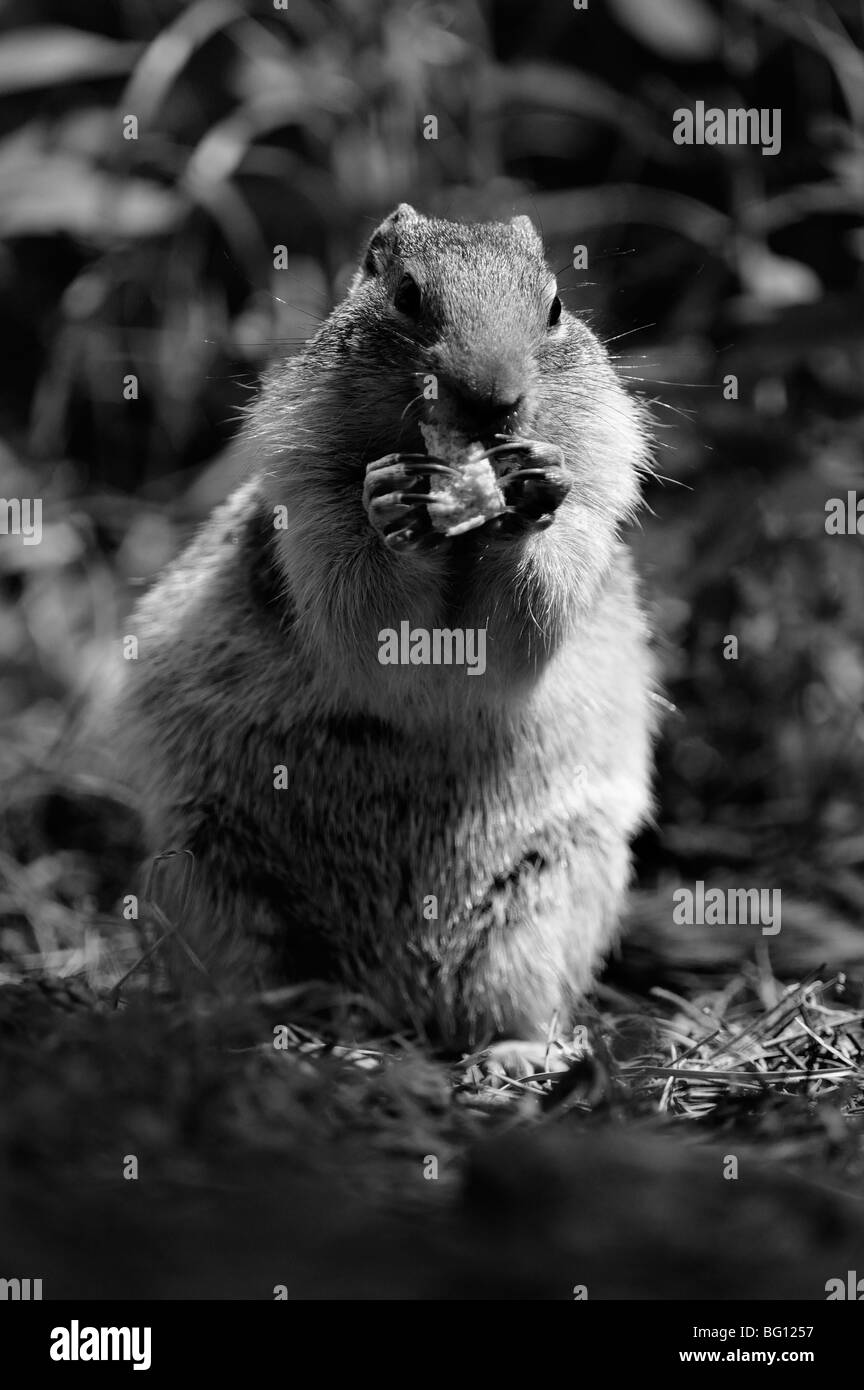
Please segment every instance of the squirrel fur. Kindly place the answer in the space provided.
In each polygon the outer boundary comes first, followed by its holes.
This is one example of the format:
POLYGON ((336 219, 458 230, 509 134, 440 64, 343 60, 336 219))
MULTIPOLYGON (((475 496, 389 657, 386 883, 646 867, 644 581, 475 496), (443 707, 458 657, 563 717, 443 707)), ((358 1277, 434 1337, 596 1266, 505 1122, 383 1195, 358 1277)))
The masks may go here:
POLYGON ((232 988, 297 979, 334 978, 373 999, 381 1014, 453 1049, 474 1049, 497 1038, 537 1039, 567 1019, 615 939, 630 872, 630 840, 650 810, 653 673, 647 627, 621 525, 633 515, 647 452, 645 422, 590 328, 561 307, 539 236, 529 221, 465 225, 422 216, 404 203, 374 232, 348 293, 299 356, 273 364, 244 429, 248 477, 139 604, 128 630, 138 638, 138 659, 125 662, 98 729, 143 807, 150 851, 190 850, 194 856, 191 896, 178 927, 213 979, 232 988), (561 450, 567 490, 546 529, 478 530, 404 553, 389 548, 363 500, 366 469, 383 455, 424 451, 418 425, 426 421, 474 437, 528 437, 561 450), (486 670, 475 679, 457 665, 381 665, 378 634, 408 621, 412 629, 486 629, 486 670))

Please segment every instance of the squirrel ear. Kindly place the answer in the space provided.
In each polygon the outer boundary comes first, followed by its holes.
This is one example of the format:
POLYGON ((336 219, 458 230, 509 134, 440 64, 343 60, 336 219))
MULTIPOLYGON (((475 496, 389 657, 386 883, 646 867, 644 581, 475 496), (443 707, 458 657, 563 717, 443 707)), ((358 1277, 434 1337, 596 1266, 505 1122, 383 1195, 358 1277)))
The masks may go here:
POLYGON ((526 215, 518 215, 510 219, 509 224, 521 238, 533 247, 542 251, 542 241, 538 232, 530 218, 526 215))
POLYGON ((423 220, 422 216, 409 204, 404 202, 399 204, 392 214, 391 213, 384 225, 388 223, 398 223, 403 226, 412 222, 418 222, 423 220))
POLYGON ((352 283, 351 290, 356 289, 365 276, 379 274, 388 256, 397 250, 399 234, 406 226, 425 220, 410 204, 401 203, 378 227, 368 242, 361 265, 352 283))

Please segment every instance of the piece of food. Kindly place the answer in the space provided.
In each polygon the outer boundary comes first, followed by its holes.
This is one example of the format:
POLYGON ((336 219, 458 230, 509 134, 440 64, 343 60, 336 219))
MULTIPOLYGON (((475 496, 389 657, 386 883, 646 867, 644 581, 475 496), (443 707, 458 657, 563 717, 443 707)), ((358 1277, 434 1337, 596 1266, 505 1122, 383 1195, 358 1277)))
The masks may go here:
POLYGON ((448 536, 458 535, 483 525, 486 521, 503 513, 506 506, 495 472, 480 444, 471 442, 456 433, 442 431, 431 425, 421 425, 421 431, 429 454, 450 464, 453 470, 450 474, 431 474, 430 489, 433 499, 428 505, 428 513, 434 529, 448 536))

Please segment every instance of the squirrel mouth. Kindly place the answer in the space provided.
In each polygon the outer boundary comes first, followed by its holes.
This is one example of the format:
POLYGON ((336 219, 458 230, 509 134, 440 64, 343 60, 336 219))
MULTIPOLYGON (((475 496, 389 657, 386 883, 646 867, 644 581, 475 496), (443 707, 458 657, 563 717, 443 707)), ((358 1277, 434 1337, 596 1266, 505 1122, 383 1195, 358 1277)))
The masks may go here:
POLYGON ((526 442, 519 435, 499 432, 482 432, 472 435, 462 429, 430 423, 421 423, 419 427, 427 453, 432 458, 453 468, 459 469, 482 458, 486 458, 497 476, 505 474, 515 465, 512 457, 526 442))

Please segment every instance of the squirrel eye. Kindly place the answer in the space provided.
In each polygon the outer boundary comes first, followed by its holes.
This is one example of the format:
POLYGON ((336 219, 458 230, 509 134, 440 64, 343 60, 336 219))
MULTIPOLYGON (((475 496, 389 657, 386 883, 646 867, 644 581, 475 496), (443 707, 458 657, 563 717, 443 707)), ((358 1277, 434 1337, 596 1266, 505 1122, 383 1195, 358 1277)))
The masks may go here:
POLYGON ((548 319, 548 325, 550 328, 555 326, 559 321, 562 309, 560 298, 556 295, 550 307, 548 319))
POLYGON ((400 281, 394 297, 394 307, 400 312, 411 318, 417 318, 420 313, 422 302, 421 291, 415 280, 410 275, 405 274, 400 281))

